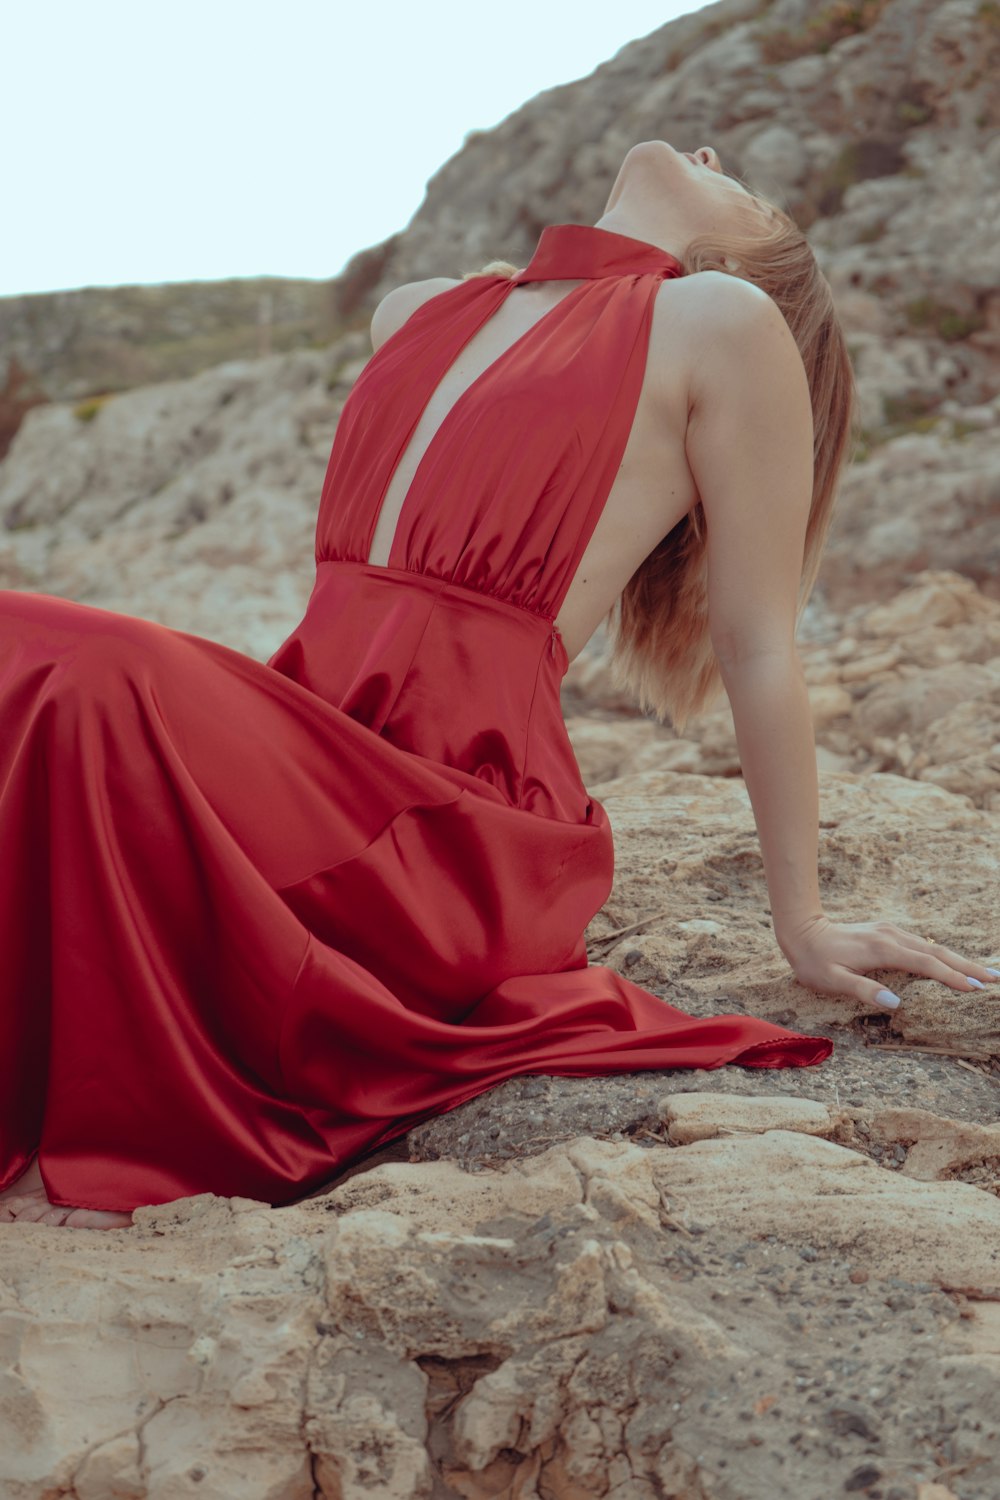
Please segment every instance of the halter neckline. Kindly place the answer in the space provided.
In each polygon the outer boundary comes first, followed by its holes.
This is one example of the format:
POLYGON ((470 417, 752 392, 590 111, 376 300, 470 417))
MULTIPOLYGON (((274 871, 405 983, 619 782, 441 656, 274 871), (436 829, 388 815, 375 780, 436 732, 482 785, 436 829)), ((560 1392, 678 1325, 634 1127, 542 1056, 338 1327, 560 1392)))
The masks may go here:
POLYGON ((667 279, 685 275, 683 265, 672 255, 651 243, 596 226, 577 223, 563 223, 544 227, 528 265, 512 279, 515 283, 536 280, 585 279, 632 275, 659 275, 667 279))

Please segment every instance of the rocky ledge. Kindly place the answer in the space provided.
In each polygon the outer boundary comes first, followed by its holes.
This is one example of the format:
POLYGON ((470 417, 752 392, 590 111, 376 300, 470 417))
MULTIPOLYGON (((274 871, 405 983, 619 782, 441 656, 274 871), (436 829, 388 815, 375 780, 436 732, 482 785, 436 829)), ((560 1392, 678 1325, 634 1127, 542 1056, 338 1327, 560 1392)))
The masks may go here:
MULTIPOLYGON (((853 1493, 895 1500, 992 1500, 1000 1489, 1000 1206, 994 1190, 955 1177, 1000 1156, 1000 1127, 971 1129, 922 1109, 828 1105, 767 1090, 740 1099, 715 1092, 672 1093, 670 1078, 616 1080, 644 1121, 640 1131, 578 1136, 474 1173, 452 1161, 383 1161, 290 1209, 204 1195, 137 1212, 134 1228, 106 1233, 9 1226, 0 1232, 4 1494, 14 1497, 196 1496, 206 1500, 430 1500, 437 1496, 617 1497, 621 1500, 758 1500, 853 1493)), ((601 1087, 575 1080, 579 1108, 601 1117, 601 1087)))

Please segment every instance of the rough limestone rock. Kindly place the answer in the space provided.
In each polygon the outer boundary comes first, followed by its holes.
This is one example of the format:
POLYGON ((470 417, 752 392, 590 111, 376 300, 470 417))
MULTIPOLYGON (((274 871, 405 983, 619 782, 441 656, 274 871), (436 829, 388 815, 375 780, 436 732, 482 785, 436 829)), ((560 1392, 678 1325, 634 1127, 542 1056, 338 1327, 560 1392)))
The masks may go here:
MULTIPOLYGON (((960 420, 941 419, 924 431, 902 432, 860 456, 846 476, 838 501, 821 583, 822 596, 839 607, 876 600, 899 580, 931 567, 958 571, 998 598, 1000 574, 1000 459, 997 439, 1000 428, 1000 402, 994 399, 989 409, 992 419, 988 429, 963 430, 960 420)), ((939 389, 940 377, 932 373, 921 389, 939 389)))
POLYGON ((872 1120, 870 1134, 872 1141, 895 1145, 901 1142, 907 1146, 906 1158, 901 1170, 905 1175, 927 1180, 948 1178, 969 1167, 983 1167, 982 1180, 1000 1194, 1000 1125, 994 1124, 981 1126, 960 1123, 917 1108, 896 1108, 879 1112, 872 1120))
POLYGON ((31 293, 0 297, 0 351, 43 378, 44 393, 52 399, 95 399, 93 395, 193 375, 209 365, 283 349, 310 347, 330 336, 331 288, 321 280, 268 277, 81 287, 50 293, 31 293))
MULTIPOLYGON (((1000 1480, 995 1374, 999 1354, 1000 1200, 963 1183, 917 1181, 833 1141, 781 1128, 655 1148, 578 1137, 533 1159, 472 1177, 448 1163, 386 1163, 289 1209, 203 1195, 138 1213, 132 1229, 108 1233, 0 1225, 1 1340, 7 1372, 0 1393, 5 1494, 93 1496, 330 1497, 543 1494, 591 1496, 786 1496, 856 1489, 864 1463, 913 1494, 946 1464, 976 1474, 966 1494, 987 1496, 1000 1480)), ((732 1116, 720 1098, 719 1128, 732 1116)))
MULTIPOLYGON (((773 944, 764 882, 750 804, 742 781, 646 771, 593 788, 609 812, 616 839, 616 880, 612 899, 590 926, 592 956, 685 1009, 719 1010, 734 997, 752 1013, 785 1022, 792 1016, 818 1030, 864 1014, 861 1003, 803 991, 773 944)), ((862 921, 878 917, 1000 969, 992 898, 1000 883, 996 817, 937 787, 886 774, 827 773, 821 776, 820 880, 825 912, 835 920, 862 921), (947 886, 934 877, 946 870, 947 886)), ((905 1004, 879 1021, 911 1041, 942 1045, 959 1042, 987 1056, 1000 1050, 1000 990, 971 990, 964 995, 923 978, 890 978, 905 1004)))
POLYGON ((67 405, 36 407, 0 468, 0 585, 54 593, 212 637, 258 657, 269 657, 303 612, 313 580, 313 540, 318 501, 337 415, 359 367, 355 363, 343 384, 345 347, 333 352, 304 351, 218 366, 195 377, 122 393, 106 401, 94 420, 82 424, 67 405))
POLYGON ((672 1144, 681 1145, 730 1133, 759 1133, 770 1130, 788 1130, 826 1136, 832 1133, 836 1125, 836 1118, 828 1107, 813 1100, 774 1098, 723 1098, 710 1094, 689 1093, 668 1097, 663 1101, 663 1116, 667 1129, 667 1138, 672 1144))

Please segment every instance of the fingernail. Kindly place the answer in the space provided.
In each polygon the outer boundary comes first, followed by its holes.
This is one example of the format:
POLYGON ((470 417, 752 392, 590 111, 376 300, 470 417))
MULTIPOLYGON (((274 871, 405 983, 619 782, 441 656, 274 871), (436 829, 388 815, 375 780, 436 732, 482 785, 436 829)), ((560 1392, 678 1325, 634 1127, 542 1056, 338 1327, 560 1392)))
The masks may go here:
POLYGON ((899 997, 892 992, 886 989, 880 989, 876 994, 875 999, 876 1003, 888 1009, 895 1009, 900 1003, 899 997))
POLYGON ((983 982, 970 976, 966 976, 968 984, 974 987, 983 988, 984 986, 983 982))
POLYGON ((991 968, 987 968, 986 971, 991 977, 996 978, 1000 978, 1000 970, 996 970, 991 968))

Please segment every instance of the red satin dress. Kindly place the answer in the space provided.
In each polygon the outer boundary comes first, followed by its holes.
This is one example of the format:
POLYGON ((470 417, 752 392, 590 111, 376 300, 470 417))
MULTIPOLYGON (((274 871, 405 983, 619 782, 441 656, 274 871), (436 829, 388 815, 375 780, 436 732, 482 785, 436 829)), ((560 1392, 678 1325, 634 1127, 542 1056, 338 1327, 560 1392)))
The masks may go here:
POLYGON ((303 620, 266 665, 195 635, 45 595, 0 591, 0 1190, 24 1170, 35 1153, 52 1202, 120 1211, 205 1191, 286 1204, 307 1195, 377 1145, 517 1074, 594 1075, 649 1069, 804 1066, 827 1058, 833 1042, 738 1014, 695 1019, 585 957, 584 928, 611 892, 613 856, 608 816, 584 788, 560 712, 559 688, 568 658, 554 622, 620 465, 642 382, 654 295, 682 267, 652 244, 585 224, 545 227, 528 267, 515 278, 472 277, 430 298, 380 348, 356 380, 337 426, 318 515, 316 583, 303 620), (579 281, 456 398, 426 447, 407 490, 386 567, 366 563, 384 492, 432 392, 463 347, 518 284, 542 278, 579 281))

